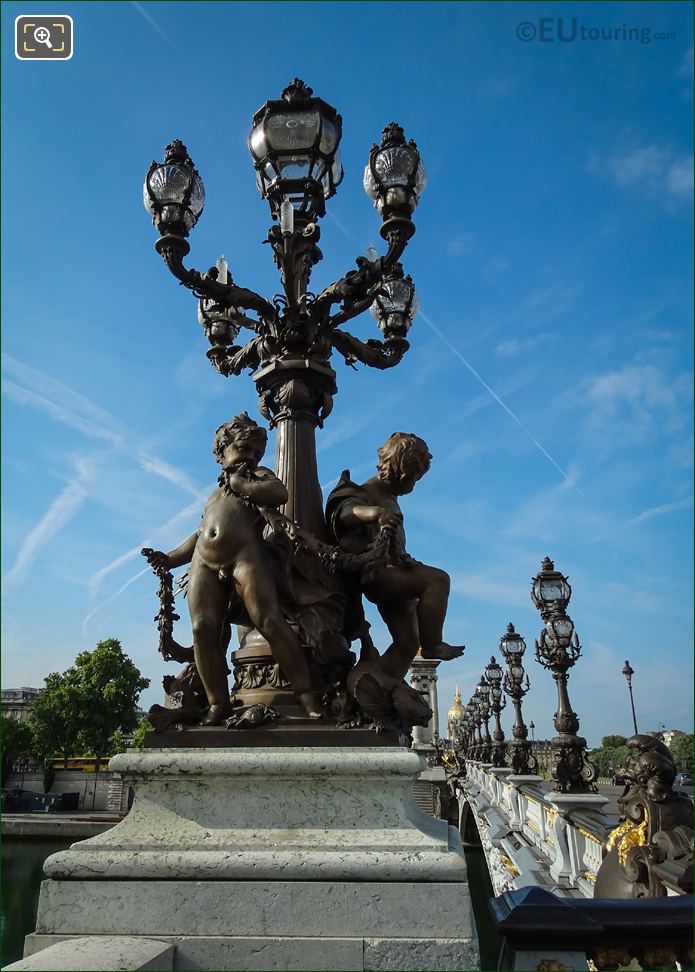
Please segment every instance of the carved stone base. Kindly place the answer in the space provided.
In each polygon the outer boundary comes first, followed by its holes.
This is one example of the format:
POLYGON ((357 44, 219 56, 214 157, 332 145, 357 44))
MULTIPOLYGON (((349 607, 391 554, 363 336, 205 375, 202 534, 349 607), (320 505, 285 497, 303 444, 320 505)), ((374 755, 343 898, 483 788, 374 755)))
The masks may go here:
POLYGON ((123 821, 96 839, 81 842, 46 860, 34 942, 47 947, 61 937, 92 935, 151 936, 175 946, 175 969, 353 969, 452 970, 477 967, 477 945, 459 831, 417 809, 411 791, 425 764, 413 751, 398 749, 334 749, 149 750, 118 755, 110 763, 136 791, 132 810, 123 821))

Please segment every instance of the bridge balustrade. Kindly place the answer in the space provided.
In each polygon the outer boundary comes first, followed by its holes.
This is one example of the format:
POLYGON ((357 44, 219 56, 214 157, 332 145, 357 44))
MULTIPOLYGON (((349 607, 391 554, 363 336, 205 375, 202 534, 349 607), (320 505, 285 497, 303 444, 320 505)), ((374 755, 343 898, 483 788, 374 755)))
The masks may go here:
POLYGON ((607 799, 593 794, 571 796, 549 792, 546 783, 539 776, 514 776, 510 769, 495 768, 486 764, 467 762, 465 777, 456 781, 461 817, 461 831, 466 834, 466 814, 472 814, 485 854, 495 894, 530 886, 542 887, 564 897, 592 897, 597 874, 602 860, 603 846, 616 823, 601 811, 607 799))

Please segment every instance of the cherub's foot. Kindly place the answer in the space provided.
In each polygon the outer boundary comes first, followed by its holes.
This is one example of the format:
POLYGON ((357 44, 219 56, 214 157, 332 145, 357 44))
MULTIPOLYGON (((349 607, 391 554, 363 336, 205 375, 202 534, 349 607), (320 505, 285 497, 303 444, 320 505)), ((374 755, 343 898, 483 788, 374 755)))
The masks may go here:
POLYGON ((454 646, 443 642, 429 649, 422 648, 421 653, 421 657, 428 659, 451 660, 462 656, 466 646, 454 646))
POLYGON ((213 704, 210 708, 207 714, 201 722, 201 725, 208 726, 214 726, 221 725, 232 713, 232 705, 228 702, 218 704, 213 704))
POLYGON ((299 693, 297 697, 310 719, 319 719, 323 718, 323 712, 320 700, 317 693, 310 691, 299 693))

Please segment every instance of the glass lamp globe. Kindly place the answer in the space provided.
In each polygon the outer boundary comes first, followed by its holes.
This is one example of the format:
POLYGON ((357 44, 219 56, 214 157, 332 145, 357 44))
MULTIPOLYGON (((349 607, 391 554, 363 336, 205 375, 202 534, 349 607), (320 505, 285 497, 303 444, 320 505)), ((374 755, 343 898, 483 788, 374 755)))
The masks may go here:
POLYGON ((165 158, 163 163, 152 162, 143 186, 143 202, 155 225, 161 234, 169 233, 186 237, 204 210, 205 192, 202 180, 189 156, 185 145, 179 140, 175 140, 165 148, 165 158))
POLYGON ((531 596, 534 603, 541 613, 559 613, 567 607, 571 594, 571 588, 566 577, 556 570, 550 558, 546 557, 541 566, 541 571, 533 578, 531 596))
POLYGON ((402 127, 392 122, 383 130, 381 144, 373 146, 364 174, 364 188, 369 197, 373 199, 375 207, 384 219, 394 216, 401 216, 409 219, 418 204, 420 196, 426 185, 427 177, 417 147, 413 139, 406 143, 402 127))
POLYGON ((326 199, 334 195, 343 175, 339 152, 339 144, 342 132, 342 120, 337 111, 321 99, 312 97, 312 89, 299 79, 294 79, 283 92, 281 99, 268 101, 254 116, 248 142, 257 175, 257 184, 262 194, 269 202, 273 216, 278 218, 283 200, 289 200, 297 213, 303 215, 308 221, 324 215, 326 199))
POLYGON ((385 278, 379 292, 370 308, 370 312, 375 319, 379 328, 386 339, 401 339, 405 338, 412 324, 413 319, 419 308, 419 300, 411 277, 403 274, 402 264, 396 264, 385 278))

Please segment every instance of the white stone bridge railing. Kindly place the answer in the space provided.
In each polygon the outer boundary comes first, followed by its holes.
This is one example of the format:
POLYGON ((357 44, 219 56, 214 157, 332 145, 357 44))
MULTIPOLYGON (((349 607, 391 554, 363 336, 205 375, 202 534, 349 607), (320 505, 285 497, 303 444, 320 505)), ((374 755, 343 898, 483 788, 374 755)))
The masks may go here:
POLYGON ((495 768, 487 764, 466 761, 466 777, 455 781, 460 811, 460 828, 465 840, 471 833, 471 816, 474 820, 482 844, 495 894, 530 886, 537 886, 565 897, 593 897, 596 875, 601 864, 603 845, 617 822, 602 813, 608 798, 595 794, 564 794, 551 791, 547 782, 538 776, 514 776, 510 768, 495 768))

